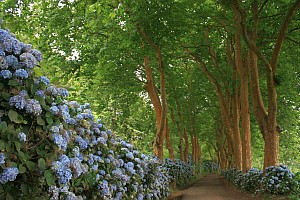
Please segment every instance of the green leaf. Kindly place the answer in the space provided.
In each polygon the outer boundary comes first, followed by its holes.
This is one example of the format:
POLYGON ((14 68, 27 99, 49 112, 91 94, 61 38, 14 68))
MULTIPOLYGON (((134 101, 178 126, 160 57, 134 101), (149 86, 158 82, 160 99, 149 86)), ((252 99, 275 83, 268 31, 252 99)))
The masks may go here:
POLYGON ((26 159, 25 154, 21 151, 19 151, 18 154, 19 159, 22 161, 26 161, 26 159))
POLYGON ((18 167, 18 164, 14 162, 8 162, 7 165, 9 167, 18 167))
POLYGON ((36 166, 36 164, 34 162, 30 161, 26 161, 26 164, 29 170, 31 171, 35 170, 36 166))
POLYGON ((0 150, 1 150, 5 149, 6 146, 6 142, 4 140, 0 140, 0 150))
POLYGON ((26 168, 22 165, 19 165, 19 169, 18 167, 19 171, 19 173, 22 174, 26 172, 26 168))
POLYGON ((37 119, 37 124, 42 126, 46 124, 45 123, 44 119, 40 116, 38 116, 37 119))
POLYGON ((8 85, 13 86, 18 86, 21 84, 16 80, 9 80, 8 85))
POLYGON ((6 200, 14 200, 14 199, 10 193, 7 193, 6 196, 6 200))
POLYGON ((46 118, 47 123, 50 125, 54 124, 53 123, 53 119, 49 117, 50 118, 46 118))
POLYGON ((49 117, 53 118, 53 114, 50 112, 46 112, 45 116, 48 118, 51 118, 49 117))
POLYGON ((13 142, 15 143, 16 150, 19 152, 21 148, 21 142, 17 141, 13 142))
POLYGON ((16 112, 17 111, 11 110, 8 112, 9 119, 13 122, 18 123, 22 123, 23 119, 23 117, 16 112))
POLYGON ((2 92, 2 96, 4 100, 9 101, 10 97, 10 94, 6 92, 2 92))
POLYGON ((46 166, 46 163, 44 159, 42 158, 41 157, 38 161, 38 165, 39 169, 44 170, 45 170, 46 166))
POLYGON ((0 127, 0 133, 4 134, 6 132, 7 128, 7 124, 4 120, 4 122, 1 122, 0 127))
POLYGON ((5 147, 6 151, 10 153, 12 150, 10 141, 8 144, 7 142, 5 147))
POLYGON ((44 174, 44 175, 46 179, 47 184, 50 186, 55 184, 55 178, 50 170, 46 170, 44 174))
POLYGON ((21 184, 21 189, 22 193, 26 195, 29 194, 29 190, 28 186, 24 183, 21 184))

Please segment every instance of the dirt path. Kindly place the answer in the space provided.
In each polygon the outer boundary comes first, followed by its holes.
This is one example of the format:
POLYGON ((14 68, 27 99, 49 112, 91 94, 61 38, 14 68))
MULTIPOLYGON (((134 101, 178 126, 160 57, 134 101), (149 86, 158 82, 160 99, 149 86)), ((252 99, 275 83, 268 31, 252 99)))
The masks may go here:
POLYGON ((240 192, 234 189, 234 188, 224 184, 224 178, 220 176, 216 175, 209 175, 207 176, 202 178, 195 184, 191 187, 181 192, 176 198, 171 198, 174 200, 228 200, 250 200, 252 199, 250 195, 248 193, 247 195, 240 192))

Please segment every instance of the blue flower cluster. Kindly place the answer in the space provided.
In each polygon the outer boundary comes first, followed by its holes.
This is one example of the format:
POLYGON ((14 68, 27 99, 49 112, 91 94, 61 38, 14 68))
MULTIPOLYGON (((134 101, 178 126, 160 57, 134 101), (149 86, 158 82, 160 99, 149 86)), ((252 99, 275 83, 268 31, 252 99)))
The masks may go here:
POLYGON ((223 172, 224 177, 228 180, 235 184, 236 187, 247 191, 256 192, 260 192, 274 194, 289 194, 295 190, 298 186, 298 182, 295 180, 294 175, 288 168, 287 166, 281 164, 278 166, 272 166, 267 168, 264 176, 262 171, 255 168, 250 169, 244 174, 239 170, 231 169, 223 172))
POLYGON ((164 165, 166 167, 171 180, 171 182, 175 183, 177 188, 182 188, 189 184, 193 182, 199 177, 200 173, 200 166, 196 166, 192 161, 190 157, 189 158, 189 159, 187 163, 186 163, 179 159, 172 160, 170 159, 166 159, 164 165))
POLYGON ((290 193, 293 189, 298 183, 294 180, 294 174, 289 170, 287 166, 281 164, 278 166, 273 166, 266 168, 266 173, 262 180, 262 183, 264 191, 274 194, 285 194, 290 193))
POLYGON ((42 59, 42 54, 28 45, 20 42, 6 30, 0 29, 0 83, 4 86, 3 93, 0 97, 1 103, 0 111, 5 111, 0 122, 4 126, 15 130, 7 132, 7 136, 0 140, 7 142, 7 148, 0 149, 5 153, 0 153, 0 165, 5 164, 5 155, 10 155, 10 163, 14 166, 7 168, 3 167, 0 177, 0 183, 4 184, 17 178, 19 171, 23 174, 13 186, 15 191, 21 191, 14 194, 16 199, 33 197, 28 194, 22 193, 26 187, 36 187, 38 197, 42 197, 54 200, 63 199, 81 200, 86 199, 111 199, 115 200, 128 199, 165 199, 169 194, 169 185, 172 180, 189 180, 189 174, 195 173, 195 169, 192 162, 184 163, 179 160, 167 160, 165 165, 162 161, 152 156, 147 156, 135 149, 133 145, 117 137, 110 131, 105 129, 100 120, 96 120, 88 103, 81 105, 77 102, 66 100, 69 95, 68 90, 52 85, 47 77, 43 76, 35 77, 34 68, 42 59), (27 183, 22 184, 24 176, 27 183), (12 143, 11 139, 16 139, 12 143))

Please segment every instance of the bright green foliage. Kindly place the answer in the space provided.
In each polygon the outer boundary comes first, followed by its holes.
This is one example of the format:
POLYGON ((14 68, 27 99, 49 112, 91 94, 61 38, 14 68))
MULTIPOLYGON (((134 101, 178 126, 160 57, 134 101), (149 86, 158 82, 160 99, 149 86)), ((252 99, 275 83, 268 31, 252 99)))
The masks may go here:
MULTIPOLYGON (((40 68, 36 73, 45 72, 54 84, 66 86, 72 97, 82 104, 86 102, 91 103, 94 112, 117 134, 125 137, 145 152, 151 152, 153 139, 155 131, 155 116, 148 98, 143 88, 145 77, 143 62, 144 55, 149 55, 155 81, 159 80, 155 54, 153 50, 141 36, 137 30, 143 30, 161 49, 165 66, 167 86, 167 95, 168 105, 177 113, 177 108, 174 98, 178 98, 184 120, 175 115, 176 119, 181 123, 181 128, 186 127, 190 135, 197 133, 201 142, 203 159, 215 159, 215 131, 221 127, 220 113, 215 89, 192 59, 184 51, 185 46, 202 58, 206 63, 210 72, 221 84, 226 83, 232 95, 231 69, 226 53, 226 38, 233 39, 234 27, 234 17, 225 1, 204 1, 193 2, 189 0, 173 1, 169 0, 165 1, 152 0, 148 1, 102 1, 63 1, 53 0, 49 1, 33 0, 30 1, 6 1, 0 3, 3 13, 4 24, 26 41, 31 41, 44 52, 44 56, 47 60, 47 67, 42 63, 40 68), (218 62, 218 68, 209 55, 208 45, 214 48, 218 62), (227 30, 225 32, 222 22, 226 24, 227 30)), ((280 55, 276 75, 277 80, 278 124, 281 128, 280 141, 280 160, 298 172, 299 160, 299 59, 299 18, 299 11, 289 26, 280 55)), ((258 37, 257 45, 268 58, 270 58, 277 34, 287 10, 294 1, 258 1, 261 10, 258 28, 258 37)), ((263 140, 251 110, 251 126, 253 153, 253 167, 262 168, 263 158, 263 140)), ((171 138, 177 158, 180 134, 174 124, 170 122, 171 138)), ((250 14, 252 1, 243 1, 241 5, 247 9, 247 26, 252 27, 253 16, 250 14)), ((259 76, 264 102, 267 102, 266 80, 264 76, 259 76)), ((259 73, 264 74, 263 64, 259 61, 259 73)), ((245 58, 246 47, 243 52, 245 58)))

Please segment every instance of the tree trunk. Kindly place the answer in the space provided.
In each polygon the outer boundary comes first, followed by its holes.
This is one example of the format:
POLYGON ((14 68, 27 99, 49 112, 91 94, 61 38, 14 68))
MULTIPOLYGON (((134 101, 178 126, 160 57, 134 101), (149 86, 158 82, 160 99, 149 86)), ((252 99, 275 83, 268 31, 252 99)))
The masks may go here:
MULTIPOLYGON (((145 83, 144 87, 148 94, 150 98, 152 105, 153 105, 156 116, 156 129, 159 130, 160 126, 162 113, 162 109, 160 100, 156 86, 155 86, 151 68, 149 66, 150 60, 148 56, 145 56, 144 59, 144 65, 146 73, 146 78, 147 82, 145 83)), ((160 135, 156 134, 153 144, 154 155, 160 157, 158 158, 163 159, 163 138, 164 140, 163 133, 160 135)))
POLYGON ((174 152, 172 144, 170 138, 170 129, 168 123, 168 119, 166 119, 165 131, 166 133, 165 132, 166 140, 166 144, 169 154, 169 158, 173 160, 174 160, 174 152))
POLYGON ((232 105, 232 124, 233 128, 234 144, 234 164, 236 169, 242 169, 242 145, 241 141, 239 124, 240 118, 239 99, 238 92, 237 77, 236 65, 233 65, 233 72, 232 76, 233 86, 232 105))
POLYGON ((248 76, 249 56, 247 56, 245 64, 242 67, 240 71, 240 80, 241 84, 240 89, 241 112, 242 124, 242 139, 243 159, 242 172, 245 173, 250 169, 252 168, 252 149, 251 142, 250 121, 250 111, 249 106, 248 85, 248 76))
MULTIPOLYGON (((141 35, 147 42, 155 51, 158 67, 160 78, 160 89, 161 99, 160 104, 161 110, 159 118, 156 119, 160 121, 159 122, 157 128, 157 130, 155 140, 153 146, 154 150, 154 154, 158 156, 159 159, 163 159, 163 146, 165 135, 164 136, 165 130, 164 132, 166 122, 167 110, 166 86, 166 85, 164 68, 161 51, 158 45, 154 43, 142 29, 138 28, 137 30, 141 35)), ((149 57, 145 63, 145 67, 146 69, 146 64, 149 65, 149 57)), ((152 82, 154 83, 153 79, 152 77, 152 82)))
POLYGON ((239 20, 244 39, 250 51, 250 60, 251 94, 253 101, 254 112, 265 141, 264 160, 264 169, 269 166, 279 165, 279 140, 277 120, 276 86, 274 80, 278 59, 283 41, 285 37, 286 32, 294 14, 300 7, 300 0, 296 0, 294 4, 289 9, 278 32, 270 63, 261 50, 256 46, 258 21, 262 7, 258 9, 258 4, 255 0, 251 5, 252 9, 253 20, 251 29, 247 27, 247 13, 245 9, 241 7, 240 3, 228 1, 231 5, 235 18, 239 20), (262 99, 259 87, 257 63, 257 57, 259 57, 266 68, 265 72, 267 84, 268 104, 268 112, 266 112, 262 99))
POLYGON ((252 167, 252 155, 251 142, 250 121, 249 101, 248 92, 248 79, 249 53, 246 57, 246 59, 245 63, 243 63, 242 52, 242 48, 241 37, 242 33, 239 24, 239 19, 236 18, 235 44, 236 47, 235 52, 235 63, 238 73, 239 71, 240 87, 240 104, 241 108, 242 128, 242 172, 245 173, 252 167))

